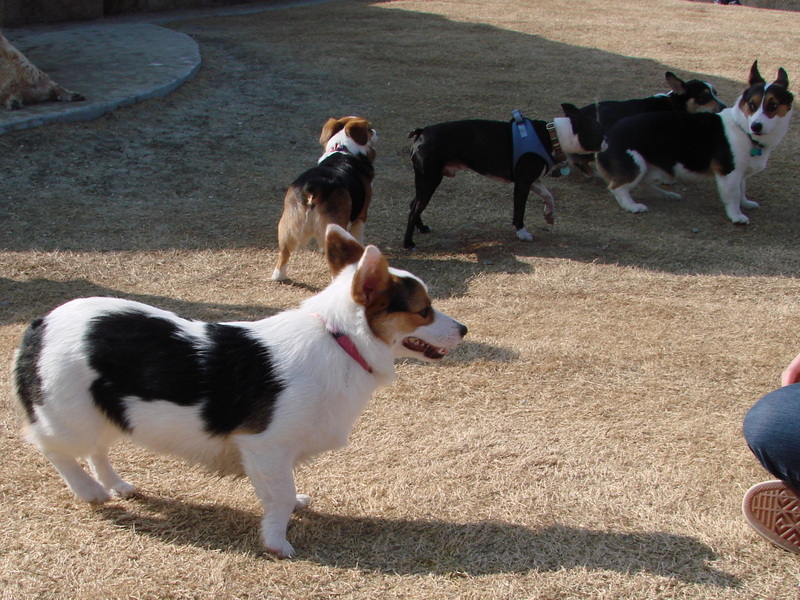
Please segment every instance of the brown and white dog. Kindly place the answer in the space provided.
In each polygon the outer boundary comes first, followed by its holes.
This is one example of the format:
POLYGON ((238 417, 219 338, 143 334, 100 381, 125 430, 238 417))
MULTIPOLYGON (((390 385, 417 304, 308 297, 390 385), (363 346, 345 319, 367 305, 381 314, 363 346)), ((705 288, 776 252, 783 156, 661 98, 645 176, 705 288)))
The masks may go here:
POLYGON ((34 65, 0 33, 0 104, 11 110, 20 109, 26 104, 50 101, 72 102, 85 100, 84 96, 76 92, 72 92, 53 81, 49 76, 34 65))
POLYGON ((293 467, 324 451, 346 445, 350 431, 376 388, 392 383, 396 375, 393 359, 404 356, 435 363, 461 342, 468 328, 433 308, 426 286, 415 275, 390 267, 377 246, 364 247, 339 226, 330 225, 325 239, 326 255, 334 280, 324 291, 304 301, 301 306, 255 322, 207 323, 183 318, 161 309, 123 299, 98 297, 72 300, 31 323, 17 353, 14 370, 16 392, 26 416, 28 437, 50 461, 77 497, 89 503, 104 503, 114 495, 126 498, 136 495, 135 487, 121 479, 109 462, 108 449, 121 436, 154 451, 177 455, 223 474, 247 474, 264 509, 260 535, 266 550, 282 558, 295 554, 285 535, 292 511, 307 507, 310 497, 296 494, 293 467), (77 461, 87 458, 91 474, 77 461))
POLYGON ((335 224, 350 231, 359 242, 363 243, 365 225, 372 196, 372 182, 374 175, 375 143, 377 139, 377 134, 367 119, 354 116, 349 116, 338 119, 330 118, 324 124, 319 141, 325 149, 317 165, 301 174, 289 187, 284 198, 284 209, 278 227, 279 257, 271 279, 282 282, 287 277, 287 266, 291 253, 307 244, 313 238, 319 242, 323 241, 327 225, 335 224))

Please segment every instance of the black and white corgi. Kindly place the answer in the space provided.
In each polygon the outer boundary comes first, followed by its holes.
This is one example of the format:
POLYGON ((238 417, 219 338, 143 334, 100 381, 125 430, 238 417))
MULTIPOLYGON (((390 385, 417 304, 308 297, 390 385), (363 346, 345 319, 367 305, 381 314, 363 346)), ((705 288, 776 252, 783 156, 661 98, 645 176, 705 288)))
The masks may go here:
MULTIPOLYGON (((719 112, 727 107, 719 98, 716 90, 711 83, 696 79, 685 81, 668 70, 664 75, 671 92, 642 98, 619 101, 600 101, 580 108, 582 113, 598 120, 605 130, 610 129, 619 120, 641 113, 665 111, 676 111, 692 113, 701 112, 719 112)), ((586 175, 591 176, 595 174, 590 164, 595 158, 590 154, 575 154, 569 156, 570 163, 586 175)))
POLYGON ((764 169, 771 153, 788 131, 792 110, 793 94, 788 91, 788 74, 780 67, 775 81, 769 85, 760 75, 756 61, 752 66, 747 87, 733 106, 717 114, 669 112, 647 113, 623 119, 607 131, 608 148, 597 156, 597 164, 611 191, 621 207, 632 212, 644 212, 648 207, 633 200, 630 192, 637 187, 654 197, 679 199, 680 195, 660 188, 659 184, 700 176, 714 176, 728 216, 733 223, 749 223, 748 217, 742 213, 742 208, 756 208, 758 204, 748 199, 745 192, 746 179, 764 169))
POLYGON ((327 225, 336 224, 350 231, 359 242, 364 243, 364 229, 372 196, 372 183, 374 176, 375 145, 377 134, 367 119, 352 116, 336 119, 330 117, 323 126, 320 138, 324 151, 316 166, 303 172, 289 187, 284 198, 284 208, 278 227, 279 256, 272 277, 276 281, 284 281, 287 275, 287 266, 291 253, 309 243, 312 238, 320 242, 324 239, 327 225))
POLYGON ((291 513, 308 505, 310 497, 296 494, 292 470, 298 463, 324 451, 346 445, 351 428, 376 388, 391 383, 395 377, 394 358, 411 357, 430 362, 441 360, 466 335, 467 327, 434 309, 424 283, 410 273, 390 267, 376 246, 364 247, 342 228, 330 225, 325 240, 326 254, 334 280, 325 290, 295 308, 256 322, 207 323, 188 319, 138 302, 104 297, 72 300, 29 324, 17 353, 13 372, 16 392, 27 417, 27 437, 49 460, 78 498, 91 503, 104 503, 114 495, 126 498, 136 494, 135 487, 121 479, 109 463, 108 448, 123 435, 145 448, 180 456, 223 474, 247 474, 264 509, 260 538, 268 551, 282 558, 295 554, 285 535, 291 513), (80 466, 78 458, 86 458, 92 474, 80 466))
POLYGON ((479 174, 514 184, 512 224, 519 240, 530 241, 534 238, 525 228, 524 219, 527 200, 532 189, 544 201, 544 219, 551 224, 554 218, 554 198, 539 180, 554 164, 564 162, 568 153, 597 153, 604 145, 603 129, 595 119, 583 114, 573 104, 561 104, 565 117, 554 118, 552 122, 537 120, 525 120, 531 129, 524 134, 530 139, 538 138, 538 150, 524 152, 520 157, 515 155, 514 130, 517 126, 517 114, 512 121, 500 121, 475 119, 444 122, 413 130, 407 136, 413 139, 411 155, 415 179, 415 197, 411 203, 404 239, 404 248, 414 249, 413 233, 416 228, 421 233, 430 233, 430 228, 422 223, 421 215, 444 177, 454 177, 459 169, 469 169, 479 174))

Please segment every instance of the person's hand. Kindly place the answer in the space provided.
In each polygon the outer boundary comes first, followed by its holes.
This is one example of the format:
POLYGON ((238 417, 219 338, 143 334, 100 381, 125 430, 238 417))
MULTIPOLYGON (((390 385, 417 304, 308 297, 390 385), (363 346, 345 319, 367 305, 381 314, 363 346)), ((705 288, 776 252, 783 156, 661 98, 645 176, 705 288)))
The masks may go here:
POLYGON ((800 381, 800 354, 798 354, 784 371, 782 374, 781 382, 783 386, 791 385, 800 381))

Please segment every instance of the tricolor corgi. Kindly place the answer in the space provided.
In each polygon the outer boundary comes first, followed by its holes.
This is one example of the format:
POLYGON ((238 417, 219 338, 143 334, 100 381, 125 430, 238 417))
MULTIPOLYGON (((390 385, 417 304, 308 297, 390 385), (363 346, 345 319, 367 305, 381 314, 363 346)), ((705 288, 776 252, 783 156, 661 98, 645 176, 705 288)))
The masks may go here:
POLYGON ((78 299, 62 305, 29 325, 16 356, 13 374, 17 396, 25 412, 28 438, 50 461, 77 497, 89 503, 104 503, 114 495, 129 498, 137 493, 133 485, 122 480, 109 463, 108 448, 122 435, 151 450, 174 454, 223 474, 247 474, 264 509, 260 535, 268 552, 283 558, 295 554, 285 535, 291 513, 308 505, 310 497, 296 494, 293 471, 296 464, 321 452, 346 445, 350 431, 375 389, 395 380, 394 358, 411 357, 430 362, 441 360, 467 334, 467 327, 433 308, 425 284, 411 273, 389 267, 383 254, 374 246, 364 247, 342 228, 331 224, 325 237, 326 255, 334 281, 324 290, 295 308, 256 322, 208 323, 184 319, 172 313, 130 300, 101 297, 78 299), (86 458, 91 474, 79 464, 78 458, 86 458))
POLYGON ((655 197, 680 199, 680 195, 661 189, 658 184, 699 176, 714 176, 728 216, 733 223, 749 223, 748 217, 742 213, 742 208, 756 208, 758 204, 748 199, 745 193, 746 179, 764 169, 771 153, 788 131, 792 110, 793 94, 788 91, 789 82, 786 71, 780 67, 775 81, 769 84, 760 76, 756 61, 752 66, 747 87, 733 106, 717 114, 669 112, 647 113, 621 120, 607 132, 608 148, 597 156, 598 169, 608 183, 610 190, 622 208, 632 212, 644 212, 648 207, 633 200, 630 191, 637 187, 655 197))
POLYGON ((304 247, 313 238, 320 242, 324 239, 326 229, 329 224, 336 224, 350 231, 359 242, 364 243, 364 229, 372 196, 373 164, 376 155, 374 144, 377 140, 377 134, 367 119, 350 116, 337 119, 329 118, 324 125, 319 140, 325 149, 316 166, 302 173, 289 187, 284 197, 284 209, 278 227, 279 257, 271 279, 282 282, 287 277, 287 266, 291 253, 300 247, 304 247))
MULTIPOLYGON (((666 71, 665 76, 670 92, 637 99, 618 101, 600 101, 580 108, 582 113, 598 120, 605 130, 609 129, 619 120, 641 113, 665 111, 676 111, 693 113, 700 112, 719 112, 727 107, 719 98, 716 90, 711 83, 696 79, 685 81, 670 71, 666 71)), ((574 154, 569 156, 569 163, 588 176, 594 176, 594 171, 590 165, 594 158, 592 154, 574 154)))

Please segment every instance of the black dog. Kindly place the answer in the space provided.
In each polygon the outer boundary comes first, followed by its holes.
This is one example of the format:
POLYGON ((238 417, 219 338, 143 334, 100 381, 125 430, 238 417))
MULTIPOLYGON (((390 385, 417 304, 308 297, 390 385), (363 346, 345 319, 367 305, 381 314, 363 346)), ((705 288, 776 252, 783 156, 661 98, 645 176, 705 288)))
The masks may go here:
POLYGON ((512 223, 520 240, 531 241, 534 237, 524 228, 524 216, 527 200, 531 189, 544 200, 544 216, 548 223, 553 223, 553 197, 539 180, 554 164, 566 161, 565 153, 595 153, 602 149, 604 138, 602 128, 596 120, 583 114, 573 104, 561 104, 565 117, 554 119, 552 123, 538 120, 517 119, 518 113, 511 122, 486 120, 464 120, 440 123, 412 131, 408 137, 414 139, 411 154, 415 175, 415 197, 411 204, 404 241, 404 248, 414 248, 413 234, 415 226, 422 234, 431 230, 422 223, 421 215, 444 176, 453 177, 459 169, 466 168, 483 175, 514 183, 514 206, 512 223), (520 135, 537 144, 532 148, 525 146, 515 154, 515 137, 520 135), (527 128, 523 132, 523 120, 527 128))
MULTIPOLYGON (((642 113, 672 111, 689 113, 706 112, 718 113, 727 106, 717 97, 717 93, 713 85, 707 82, 695 79, 684 81, 668 70, 664 75, 671 92, 643 98, 620 101, 602 101, 585 106, 580 109, 584 115, 597 119, 607 132, 618 120, 642 113)), ((593 176, 594 172, 590 164, 595 156, 584 154, 569 155, 569 163, 588 176, 593 176)))

